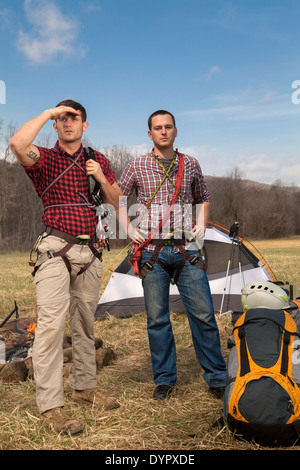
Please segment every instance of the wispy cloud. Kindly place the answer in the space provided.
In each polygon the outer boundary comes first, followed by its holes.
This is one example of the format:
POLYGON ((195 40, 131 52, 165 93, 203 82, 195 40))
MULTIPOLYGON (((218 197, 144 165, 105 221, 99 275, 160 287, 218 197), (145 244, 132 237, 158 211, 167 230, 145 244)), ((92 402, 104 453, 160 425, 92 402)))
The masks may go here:
POLYGON ((7 8, 2 8, 1 6, 0 13, 0 17, 1 25, 5 24, 8 25, 10 24, 11 17, 11 13, 9 9, 7 8))
POLYGON ((267 184, 271 184, 278 180, 282 181, 285 184, 299 186, 300 174, 300 165, 298 156, 292 157, 287 157, 289 164, 285 164, 285 155, 278 159, 269 153, 263 152, 254 153, 240 152, 235 153, 234 150, 229 156, 228 152, 218 148, 214 148, 208 145, 205 145, 200 147, 194 146, 180 148, 180 151, 198 159, 203 172, 204 176, 228 176, 234 168, 238 167, 244 179, 250 180, 267 184))
POLYGON ((84 13, 96 13, 100 11, 101 11, 101 6, 97 0, 96 1, 94 0, 89 1, 87 0, 82 0, 80 3, 80 7, 81 7, 84 13))
POLYGON ((216 95, 211 98, 209 104, 199 109, 188 110, 179 114, 187 117, 189 116, 206 119, 219 119, 231 121, 271 119, 288 117, 294 115, 299 115, 299 108, 291 103, 291 94, 281 94, 271 90, 257 91, 246 89, 239 94, 233 95, 216 95))
POLYGON ((284 23, 292 13, 293 6, 287 2, 257 2, 254 9, 251 2, 225 2, 215 2, 221 4, 215 12, 214 16, 210 19, 209 23, 222 29, 236 33, 241 36, 248 36, 253 38, 266 39, 282 45, 282 43, 292 38, 293 32, 278 27, 277 20, 279 15, 284 23))
POLYGON ((220 72, 221 70, 221 68, 219 66, 215 65, 211 67, 206 76, 206 81, 210 81, 214 75, 220 72))
POLYGON ((300 165, 298 161, 291 159, 288 165, 284 165, 284 158, 281 160, 276 160, 272 157, 264 153, 250 155, 240 154, 237 157, 238 165, 245 177, 252 180, 268 183, 272 183, 279 179, 284 183, 298 185, 300 174, 300 165))
POLYGON ((60 7, 53 1, 32 0, 25 0, 24 5, 26 17, 30 27, 26 30, 22 29, 19 33, 19 37, 17 45, 19 49, 29 61, 38 64, 44 64, 48 63, 59 56, 69 57, 75 54, 78 55, 79 45, 77 44, 79 25, 76 19, 69 14, 65 16, 62 12, 60 7))

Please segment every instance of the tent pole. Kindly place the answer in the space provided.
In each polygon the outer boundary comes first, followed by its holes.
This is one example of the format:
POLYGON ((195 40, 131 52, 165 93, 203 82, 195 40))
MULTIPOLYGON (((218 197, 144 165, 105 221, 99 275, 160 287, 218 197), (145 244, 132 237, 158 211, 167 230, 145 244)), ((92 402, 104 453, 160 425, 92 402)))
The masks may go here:
POLYGON ((240 282, 240 288, 242 291, 242 287, 243 289, 245 283, 244 280, 242 273, 241 264, 241 259, 240 248, 241 244, 239 242, 238 247, 238 252, 239 266, 240 282))
MULTIPOLYGON (((225 284, 222 296, 222 298, 219 315, 221 316, 222 314, 223 307, 225 296, 225 294, 227 290, 227 285, 232 257, 233 255, 234 243, 237 239, 238 242, 237 236, 238 237, 239 226, 238 222, 236 222, 231 226, 230 231, 230 235, 228 236, 232 237, 231 251, 229 260, 228 261, 226 276, 225 280, 225 284)), ((229 312, 225 312, 224 314, 227 313, 231 313, 229 312)))

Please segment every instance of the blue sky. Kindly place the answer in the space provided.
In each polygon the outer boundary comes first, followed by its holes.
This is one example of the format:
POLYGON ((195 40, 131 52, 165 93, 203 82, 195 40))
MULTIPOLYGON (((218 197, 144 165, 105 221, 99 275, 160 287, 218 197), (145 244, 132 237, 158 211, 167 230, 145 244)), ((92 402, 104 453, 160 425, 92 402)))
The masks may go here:
MULTIPOLYGON (((134 152, 141 153, 152 147, 147 135, 147 118, 156 109, 168 109, 176 116, 178 130, 177 147, 199 159, 204 175, 225 176, 237 165, 245 178, 271 183, 278 179, 287 184, 293 183, 300 186, 299 126, 300 122, 300 62, 299 58, 300 0, 92 0, 0 0, 0 86, 0 119, 4 119, 4 127, 11 122, 17 126, 65 98, 72 98, 82 103, 87 109, 89 126, 86 136, 98 149, 120 144, 134 152)), ((42 131, 51 132, 50 122, 42 131)))

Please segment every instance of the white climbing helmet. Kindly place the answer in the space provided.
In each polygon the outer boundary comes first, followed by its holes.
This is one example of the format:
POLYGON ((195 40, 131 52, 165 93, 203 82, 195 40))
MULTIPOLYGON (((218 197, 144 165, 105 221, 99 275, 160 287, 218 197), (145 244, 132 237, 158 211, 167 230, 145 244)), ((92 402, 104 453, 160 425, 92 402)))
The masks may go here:
POLYGON ((247 284, 242 290, 242 304, 244 309, 247 310, 254 308, 285 309, 290 308, 290 304, 287 292, 283 289, 277 285, 269 281, 255 281, 247 284))

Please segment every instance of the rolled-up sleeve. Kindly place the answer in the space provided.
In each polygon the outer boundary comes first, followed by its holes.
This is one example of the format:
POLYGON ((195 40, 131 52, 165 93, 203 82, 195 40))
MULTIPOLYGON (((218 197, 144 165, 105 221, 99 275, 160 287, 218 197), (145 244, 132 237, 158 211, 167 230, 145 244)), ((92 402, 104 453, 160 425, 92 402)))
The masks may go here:
POLYGON ((36 191, 39 197, 41 197, 43 191, 45 186, 44 175, 44 163, 46 158, 49 153, 49 151, 47 148, 37 147, 39 151, 40 155, 40 157, 36 163, 32 166, 28 167, 21 165, 24 169, 28 177, 30 178, 34 185, 36 191))

